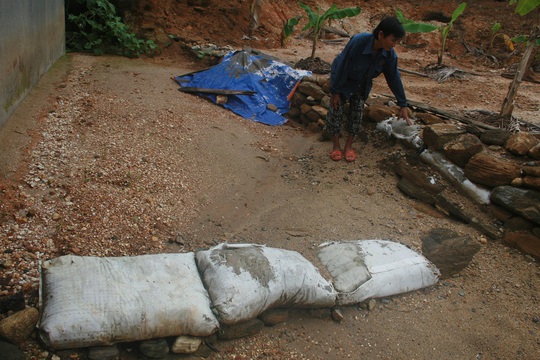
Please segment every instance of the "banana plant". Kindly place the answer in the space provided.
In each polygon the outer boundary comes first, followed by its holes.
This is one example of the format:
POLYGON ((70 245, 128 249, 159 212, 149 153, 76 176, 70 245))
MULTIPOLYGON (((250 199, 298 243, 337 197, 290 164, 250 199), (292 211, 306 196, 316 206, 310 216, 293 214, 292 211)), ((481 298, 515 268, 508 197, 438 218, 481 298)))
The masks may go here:
MULTIPOLYGON (((540 0, 510 0, 509 5, 517 4, 515 12, 522 16, 526 15, 532 11, 536 9, 540 9, 540 0)), ((519 35, 512 38, 511 37, 511 41, 517 43, 528 43, 530 36, 526 35, 519 35)), ((536 39, 535 46, 540 46, 540 39, 536 39)), ((539 15, 540 17, 540 12, 539 15)), ((540 18, 539 21, 540 23, 540 18)))
POLYGON ((455 9, 452 15, 451 19, 449 23, 443 26, 437 26, 432 24, 412 21, 414 20, 407 19, 399 9, 396 10, 396 16, 400 21, 407 32, 414 33, 424 33, 431 32, 437 30, 440 32, 442 40, 441 44, 441 48, 439 51, 437 64, 441 67, 443 60, 443 56, 446 50, 446 47, 448 35, 453 26, 454 23, 458 17, 462 14, 466 7, 466 3, 464 1, 455 9))
POLYGON ((512 5, 517 4, 515 11, 517 13, 522 16, 523 16, 529 13, 540 6, 540 0, 509 0, 509 5, 512 5))
MULTIPOLYGON (((342 19, 346 17, 353 17, 359 15, 361 11, 361 7, 353 7, 340 9, 334 4, 321 15, 321 8, 317 6, 317 12, 314 12, 309 6, 299 2, 298 5, 307 13, 308 22, 302 30, 305 31, 313 28, 313 41, 312 52, 310 58, 314 58, 319 36, 327 20, 338 19, 342 19)), ((285 25, 282 34, 282 47, 288 38, 292 35, 294 28, 300 21, 304 17, 300 16, 296 16, 288 20, 285 25)))

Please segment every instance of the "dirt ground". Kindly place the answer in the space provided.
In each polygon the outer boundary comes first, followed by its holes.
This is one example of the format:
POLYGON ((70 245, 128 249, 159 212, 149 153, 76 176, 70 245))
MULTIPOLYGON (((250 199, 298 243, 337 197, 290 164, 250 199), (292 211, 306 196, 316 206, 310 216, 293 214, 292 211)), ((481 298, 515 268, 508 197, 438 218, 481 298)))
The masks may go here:
MULTIPOLYGON (((136 59, 67 54, 42 79, 0 131, 0 239, 3 251, 0 255, 0 297, 23 292, 29 305, 37 306, 40 261, 67 254, 98 256, 121 256, 154 253, 195 251, 221 242, 254 243, 294 250, 313 260, 318 245, 329 240, 393 239, 421 252, 421 237, 434 228, 445 227, 482 242, 482 248, 467 270, 431 288, 378 301, 371 311, 352 306, 343 309, 344 319, 340 324, 330 319, 328 311, 293 311, 290 320, 253 336, 237 340, 219 342, 212 359, 540 359, 540 268, 537 260, 484 237, 472 227, 450 219, 426 214, 415 201, 401 194, 388 160, 411 152, 366 125, 365 135, 354 143, 360 157, 353 163, 329 160, 330 143, 292 122, 276 128, 248 121, 197 96, 179 92, 171 77, 200 69, 205 65, 184 52, 180 43, 173 43, 157 57, 136 59)), ((445 63, 473 73, 439 83, 431 79, 402 73, 408 98, 439 108, 460 111, 479 109, 498 112, 511 80, 500 76, 508 67, 496 67, 484 57, 466 54, 456 38, 452 40, 445 63)), ((523 82, 514 115, 531 122, 540 123, 540 84, 523 82)), ((418 72, 437 59, 433 49, 397 46, 401 67, 418 72)), ((310 55, 310 40, 294 37, 284 49, 272 43, 261 49, 292 63, 310 55)), ((354 30, 373 27, 388 4, 376 9, 372 2, 363 2, 364 12, 357 20, 343 23, 354 30)), ((470 6, 481 7, 460 26, 473 33, 472 23, 483 17, 488 9, 500 11, 500 2, 478 1, 470 6)), ((29 355, 41 360, 52 356, 33 338, 20 346, 29 355)), ((317 55, 329 62, 344 47, 345 43, 320 44, 317 55)), ((204 26, 196 29, 202 40, 227 42, 216 30, 200 35, 204 26)), ((381 77, 375 83, 373 95, 390 93, 381 77)), ((238 49, 243 43, 236 37, 228 43, 238 49)), ((412 3, 404 2, 404 8, 413 11, 412 3)), ((58 355, 69 359, 69 351, 58 355)))

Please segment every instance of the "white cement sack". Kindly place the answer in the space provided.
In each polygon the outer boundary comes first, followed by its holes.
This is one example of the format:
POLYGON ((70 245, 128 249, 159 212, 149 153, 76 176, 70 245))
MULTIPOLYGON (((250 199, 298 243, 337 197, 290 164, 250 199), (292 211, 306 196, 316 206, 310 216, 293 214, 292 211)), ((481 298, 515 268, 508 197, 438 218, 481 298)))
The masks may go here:
POLYGON ((212 312, 208 294, 203 285, 197 269, 193 253, 146 255, 132 257, 102 258, 92 257, 64 256, 45 262, 42 267, 41 300, 40 336, 46 345, 53 349, 60 349, 109 345, 114 343, 181 335, 207 336, 218 330, 219 324, 212 312))
POLYGON ((331 284, 321 276, 317 268, 297 252, 250 244, 222 244, 205 251, 200 251, 196 253, 198 267, 220 321, 229 325, 253 319, 268 309, 278 307, 330 307, 335 305, 336 293, 331 284))
POLYGON ((455 185, 470 198, 481 205, 486 205, 490 204, 490 198, 491 192, 489 189, 476 185, 465 177, 464 170, 446 159, 444 157, 440 152, 433 151, 429 149, 425 149, 420 155, 421 159, 426 163, 436 168, 448 180, 455 185))
POLYGON ((409 292, 433 285, 438 281, 439 271, 429 260, 405 246, 396 242, 381 240, 360 240, 347 242, 337 242, 322 244, 317 256, 333 278, 333 284, 338 294, 338 304, 343 305, 349 305, 358 303, 371 298, 377 298, 409 292))
POLYGON ((398 139, 403 140, 413 148, 418 150, 422 150, 424 148, 424 144, 420 134, 421 127, 418 125, 408 125, 404 119, 399 119, 395 116, 391 117, 378 123, 376 129, 387 134, 388 137, 394 137, 398 139))

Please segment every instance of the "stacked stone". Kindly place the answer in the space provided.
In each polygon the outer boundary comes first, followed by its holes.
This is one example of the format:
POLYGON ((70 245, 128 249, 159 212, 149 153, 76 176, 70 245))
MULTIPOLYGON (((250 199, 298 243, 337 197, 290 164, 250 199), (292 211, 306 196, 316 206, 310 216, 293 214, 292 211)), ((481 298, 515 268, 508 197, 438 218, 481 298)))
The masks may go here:
POLYGON ((440 123, 426 126, 423 131, 423 139, 426 147, 442 152, 444 156, 457 165, 463 168, 466 178, 475 183, 488 188, 491 192, 491 208, 493 216, 503 224, 503 241, 528 253, 540 259, 540 160, 540 139, 537 134, 522 132, 512 134, 504 130, 492 130, 484 131, 479 137, 468 132, 466 128, 459 124, 440 123))
MULTIPOLYGON (((303 125, 308 129, 316 133, 320 132, 324 129, 326 117, 330 104, 330 83, 329 75, 321 75, 317 76, 304 77, 297 87, 291 100, 291 108, 285 115, 289 118, 303 125)), ((366 102, 370 105, 364 109, 364 118, 369 121, 374 122, 379 122, 399 113, 399 108, 390 101, 388 105, 384 104, 377 99, 371 98, 366 102)))
POLYGON ((297 87, 291 101, 291 107, 286 116, 302 124, 314 132, 319 132, 324 128, 326 116, 328 111, 330 101, 329 92, 329 76, 312 76, 310 77, 304 77, 297 87))
MULTIPOLYGON (((521 132, 513 134, 503 129, 481 130, 458 123, 446 122, 436 115, 418 112, 413 115, 419 122, 425 124, 421 135, 426 147, 442 153, 449 161, 462 168, 467 179, 481 186, 485 186, 491 191, 492 211, 493 217, 503 224, 503 240, 540 259, 540 134, 521 132)), ((306 77, 300 82, 292 98, 290 111, 286 115, 295 121, 300 123, 313 132, 319 132, 324 129, 325 121, 329 106, 329 75, 306 77)), ((452 204, 441 196, 441 191, 434 193, 431 187, 419 189, 418 174, 412 182, 403 175, 402 166, 395 170, 402 179, 398 185, 402 191, 431 205, 446 206, 445 210, 455 216, 467 218, 465 214, 458 214, 458 207, 449 208, 452 204)), ((370 98, 364 112, 365 119, 372 122, 380 122, 398 113, 398 108, 390 102, 383 104, 376 98, 370 98)), ((473 224, 486 234, 493 238, 499 238, 501 233, 485 224, 473 224)), ((467 219, 468 223, 475 219, 467 219)))

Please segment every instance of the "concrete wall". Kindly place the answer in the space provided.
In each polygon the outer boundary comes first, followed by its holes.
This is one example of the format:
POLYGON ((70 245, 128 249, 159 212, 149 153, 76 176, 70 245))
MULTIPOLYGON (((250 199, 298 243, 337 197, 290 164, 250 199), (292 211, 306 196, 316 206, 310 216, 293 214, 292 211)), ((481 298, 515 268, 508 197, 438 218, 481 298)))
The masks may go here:
POLYGON ((31 88, 36 84, 39 79, 65 52, 65 33, 64 0, 0 0, 0 127, 3 125, 13 111, 31 88))

